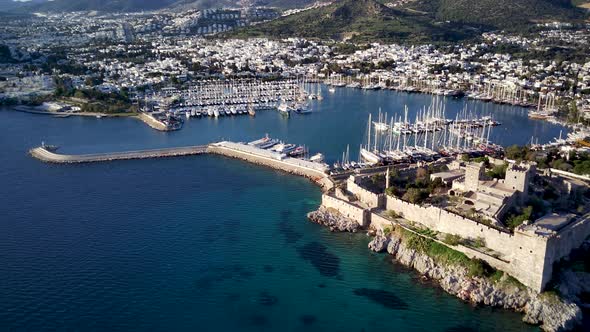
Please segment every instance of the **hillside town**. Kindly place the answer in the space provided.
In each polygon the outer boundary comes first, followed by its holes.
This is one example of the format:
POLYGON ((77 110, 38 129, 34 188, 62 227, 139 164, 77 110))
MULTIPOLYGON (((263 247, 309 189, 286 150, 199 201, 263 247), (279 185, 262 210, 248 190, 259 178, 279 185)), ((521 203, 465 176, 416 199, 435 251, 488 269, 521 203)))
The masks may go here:
POLYGON ((42 15, 32 18, 11 20, 2 33, 4 62, 1 67, 2 87, 0 100, 25 100, 34 95, 47 95, 53 86, 50 80, 58 78, 78 89, 94 89, 109 93, 127 89, 131 92, 148 89, 158 89, 196 79, 241 77, 284 78, 305 77, 310 80, 322 80, 330 84, 367 89, 391 89, 471 98, 531 107, 531 116, 556 121, 568 117, 576 122, 590 119, 590 62, 583 55, 588 48, 589 28, 557 23, 539 26, 538 31, 525 36, 497 32, 483 33, 481 42, 457 44, 452 46, 380 44, 357 45, 291 38, 285 40, 200 38, 201 35, 221 33, 231 28, 273 18, 273 10, 262 8, 189 11, 176 14, 163 12, 103 15, 94 16, 77 13, 62 15, 42 15), (575 49, 566 54, 558 53, 552 58, 546 56, 558 45, 575 45, 575 49))
MULTIPOLYGON (((23 123, 34 114, 37 127, 43 118, 69 118, 33 136, 46 135, 60 143, 48 142, 29 150, 29 155, 58 168, 58 164, 85 164, 159 158, 174 158, 165 172, 181 167, 183 157, 209 154, 232 158, 307 178, 321 190, 315 198, 301 204, 300 214, 334 231, 366 233, 371 239, 361 243, 376 253, 388 253, 397 261, 420 272, 417 284, 438 283, 445 291, 468 302, 513 310, 524 314, 524 321, 547 331, 567 331, 581 324, 590 293, 587 253, 590 246, 590 22, 536 21, 522 31, 469 26, 474 38, 416 43, 372 41, 352 43, 353 38, 275 38, 261 34, 239 39, 235 32, 330 8, 343 9, 342 17, 352 16, 353 1, 307 1, 304 6, 272 7, 273 2, 237 1, 235 7, 205 9, 189 5, 151 11, 110 12, 82 11, 7 15, 0 30, 0 111, 23 123), (90 149, 90 153, 62 154, 58 145, 67 140, 50 132, 71 125, 80 133, 94 125, 95 134, 67 152, 90 149), (310 154, 310 143, 332 150, 310 154), (269 129, 283 134, 290 143, 267 133, 269 129), (112 133, 101 132, 105 123, 113 126, 112 133), (102 136, 110 140, 97 147, 102 136)), ((288 247, 318 269, 321 277, 344 281, 349 274, 325 270, 325 248, 303 253, 299 232, 291 229, 290 210, 279 211, 278 232, 287 238, 277 248, 288 247)), ((404 11, 419 0, 363 1, 372 10, 404 11)), ((391 310, 393 296, 364 289, 355 292, 391 310)), ((236 179, 264 177, 241 163, 228 170, 236 179)), ((258 276, 235 267, 229 269, 245 279, 271 275, 275 268, 265 264, 258 276)), ((225 187, 197 182, 185 199, 225 187)), ((141 181, 166 181, 160 199, 172 185, 160 168, 141 181)), ((162 204, 156 209, 186 209, 191 215, 192 202, 182 205, 172 194, 170 204, 162 204)), ((184 177, 218 173, 190 164, 184 177)), ((260 305, 275 305, 278 300, 264 292, 260 305)), ((433 27, 455 27, 457 22, 433 22, 433 27)), ((329 288, 323 279, 310 293, 329 288)), ((260 201, 274 185, 263 186, 260 201)), ((425 20, 421 13, 412 13, 411 19, 425 20)), ((237 221, 222 227, 239 229, 237 221)), ((207 230, 218 235, 218 224, 207 230)), ((258 328, 268 323, 258 316, 258 328)), ((239 295, 232 294, 230 300, 239 302, 239 295)), ((241 195, 238 191, 219 200, 241 195)), ((214 282, 205 281, 207 291, 214 282)), ((129 197, 141 196, 129 190, 129 197)))

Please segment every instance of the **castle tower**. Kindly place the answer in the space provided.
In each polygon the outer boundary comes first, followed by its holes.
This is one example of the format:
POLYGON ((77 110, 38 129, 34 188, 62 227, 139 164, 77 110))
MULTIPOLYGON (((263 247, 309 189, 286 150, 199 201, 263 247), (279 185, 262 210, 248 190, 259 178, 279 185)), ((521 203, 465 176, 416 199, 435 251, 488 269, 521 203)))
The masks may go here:
POLYGON ((525 198, 528 193, 529 184, 534 174, 535 165, 531 164, 520 164, 522 165, 511 164, 507 169, 504 184, 511 189, 520 191, 522 193, 522 197, 525 198))
POLYGON ((469 163, 466 165, 465 182, 465 191, 477 191, 479 186, 479 182, 482 178, 484 173, 484 162, 478 163, 469 163))

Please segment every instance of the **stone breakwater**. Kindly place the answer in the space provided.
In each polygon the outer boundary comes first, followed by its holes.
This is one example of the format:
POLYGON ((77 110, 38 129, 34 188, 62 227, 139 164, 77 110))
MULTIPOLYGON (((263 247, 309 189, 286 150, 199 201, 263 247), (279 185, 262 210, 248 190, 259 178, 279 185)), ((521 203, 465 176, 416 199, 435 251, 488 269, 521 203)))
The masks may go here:
MULTIPOLYGON (((414 269, 426 277, 436 282, 448 293, 475 305, 485 305, 513 310, 524 313, 523 322, 538 325, 545 331, 565 331, 570 330, 581 323, 582 317, 581 309, 574 303, 552 296, 537 293, 525 287, 520 287, 504 282, 505 276, 497 282, 482 278, 469 276, 466 268, 458 265, 441 265, 427 255, 408 247, 400 235, 393 232, 387 236, 378 233, 368 245, 369 249, 376 252, 382 252, 387 251, 397 262, 414 269)), ((345 218, 324 208, 307 214, 310 220, 319 224, 328 226, 333 231, 351 231, 344 225, 348 225, 345 218)), ((358 227, 353 231, 359 231, 358 227)))

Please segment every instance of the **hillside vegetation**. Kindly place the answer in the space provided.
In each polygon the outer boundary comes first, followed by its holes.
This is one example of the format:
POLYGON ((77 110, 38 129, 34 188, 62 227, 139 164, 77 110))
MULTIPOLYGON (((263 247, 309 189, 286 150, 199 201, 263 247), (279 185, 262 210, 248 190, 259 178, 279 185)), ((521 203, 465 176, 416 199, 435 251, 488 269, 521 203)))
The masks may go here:
POLYGON ((564 21, 583 18, 586 14, 581 10, 572 5, 571 0, 418 0, 407 5, 406 8, 426 12, 438 20, 452 21, 496 28, 511 28, 542 21, 564 21))
POLYGON ((429 18, 423 15, 389 8, 374 0, 340 0, 329 6, 310 10, 278 19, 267 23, 239 30, 231 35, 235 37, 268 36, 280 38, 297 37, 343 40, 349 40, 358 42, 371 41, 381 41, 394 42, 405 41, 422 42, 460 40, 471 36, 458 27, 443 23, 435 23, 429 18))

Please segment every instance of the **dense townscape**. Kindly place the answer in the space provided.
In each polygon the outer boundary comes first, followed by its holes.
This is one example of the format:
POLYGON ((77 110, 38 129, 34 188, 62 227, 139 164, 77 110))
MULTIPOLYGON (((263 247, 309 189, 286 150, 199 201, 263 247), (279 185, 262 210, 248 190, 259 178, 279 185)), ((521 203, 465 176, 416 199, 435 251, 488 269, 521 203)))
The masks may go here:
POLYGON ((259 39, 210 39, 200 35, 220 32, 259 20, 273 18, 271 9, 244 9, 239 10, 211 10, 188 12, 181 14, 151 13, 89 16, 82 13, 42 16, 12 20, 2 33, 2 56, 6 60, 2 67, 2 98, 5 103, 45 94, 64 82, 75 89, 91 89, 106 93, 117 93, 124 90, 132 93, 182 84, 193 79, 242 77, 277 78, 302 78, 371 89, 397 89, 407 91, 461 96, 539 108, 536 115, 556 120, 555 113, 561 111, 567 113, 575 108, 575 119, 589 119, 590 63, 584 55, 588 49, 589 27, 556 23, 539 25, 536 31, 526 36, 497 32, 483 34, 480 41, 455 45, 409 45, 372 43, 359 45, 292 38, 283 40, 259 39), (570 45, 562 50, 558 45, 570 45))

